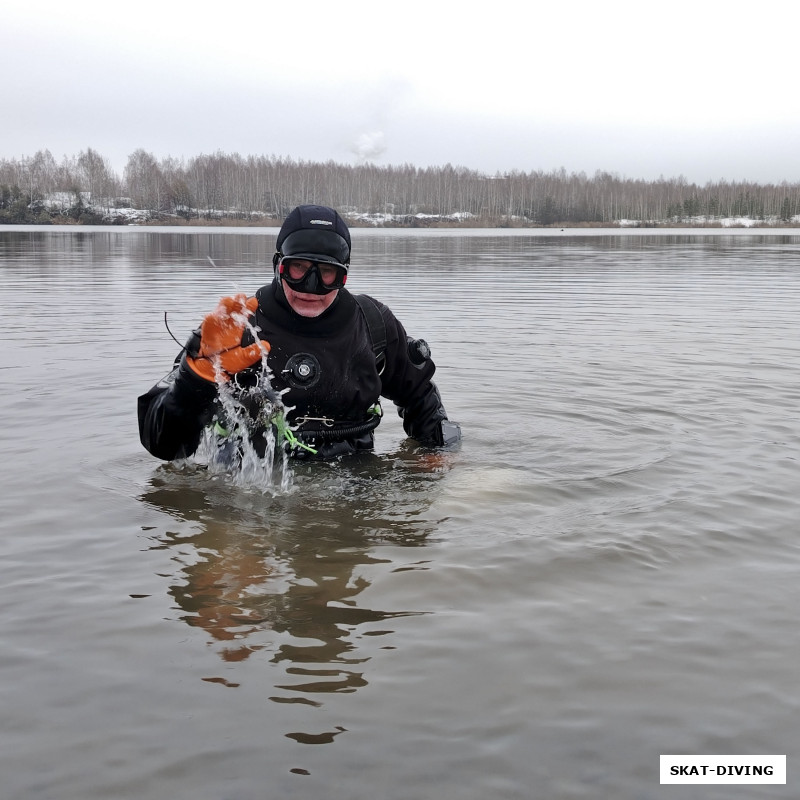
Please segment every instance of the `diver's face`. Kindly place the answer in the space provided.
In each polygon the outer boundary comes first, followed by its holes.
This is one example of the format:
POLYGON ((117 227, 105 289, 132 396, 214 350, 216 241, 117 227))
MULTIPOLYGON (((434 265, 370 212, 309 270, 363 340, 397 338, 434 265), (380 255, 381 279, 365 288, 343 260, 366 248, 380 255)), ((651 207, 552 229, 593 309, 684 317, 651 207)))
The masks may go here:
POLYGON ((296 291, 289 286, 285 280, 282 280, 283 289, 287 300, 290 306, 298 315, 309 318, 317 317, 330 307, 338 294, 338 290, 329 291, 325 294, 309 294, 296 291))

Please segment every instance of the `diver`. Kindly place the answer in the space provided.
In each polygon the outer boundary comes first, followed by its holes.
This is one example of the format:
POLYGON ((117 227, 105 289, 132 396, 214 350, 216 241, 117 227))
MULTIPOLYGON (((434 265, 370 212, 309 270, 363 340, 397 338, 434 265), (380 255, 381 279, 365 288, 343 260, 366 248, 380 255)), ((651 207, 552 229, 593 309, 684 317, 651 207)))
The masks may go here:
POLYGON ((317 205, 300 205, 287 216, 278 234, 273 262, 275 279, 248 298, 244 294, 223 298, 192 335, 178 357, 170 374, 137 399, 140 441, 151 454, 166 461, 193 456, 207 430, 224 443, 226 436, 245 435, 263 455, 269 435, 294 458, 329 459, 374 448, 374 431, 381 419, 380 397, 395 402, 406 434, 427 448, 449 447, 461 440, 460 426, 448 419, 437 386, 431 381, 436 369, 425 340, 411 338, 389 308, 369 296, 352 294, 345 288, 351 257, 351 238, 347 225, 334 209, 317 205), (247 411, 244 434, 240 423, 232 422, 231 402, 247 411))

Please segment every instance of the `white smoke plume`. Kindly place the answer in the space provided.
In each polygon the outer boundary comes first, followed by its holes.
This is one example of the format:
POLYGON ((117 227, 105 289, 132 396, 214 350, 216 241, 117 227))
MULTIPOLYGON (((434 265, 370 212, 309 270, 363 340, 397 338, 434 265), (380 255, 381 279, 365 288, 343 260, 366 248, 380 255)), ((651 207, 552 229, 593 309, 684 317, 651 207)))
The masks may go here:
POLYGON ((351 146, 351 150, 362 163, 377 158, 386 151, 385 136, 382 131, 377 130, 365 132, 359 135, 351 146))

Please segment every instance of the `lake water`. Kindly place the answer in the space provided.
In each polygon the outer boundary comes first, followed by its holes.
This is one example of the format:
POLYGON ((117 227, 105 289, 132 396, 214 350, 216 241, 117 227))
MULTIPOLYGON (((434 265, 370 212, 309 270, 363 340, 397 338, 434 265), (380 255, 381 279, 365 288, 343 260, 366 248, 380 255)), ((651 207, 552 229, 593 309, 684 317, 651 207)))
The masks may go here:
POLYGON ((2 565, 0 770, 3 797, 24 800, 283 800, 485 800, 489 798, 602 799, 797 797, 800 762, 798 462, 800 451, 800 236, 774 231, 355 231, 350 287, 385 300, 412 333, 430 341, 445 406, 465 432, 460 451, 432 458, 406 442, 390 403, 374 455, 344 463, 295 466, 290 492, 244 486, 196 467, 161 464, 139 446, 135 399, 167 371, 178 349, 163 322, 182 340, 223 293, 254 290, 269 279, 275 229, 0 228, 0 277, 2 450, 0 516, 2 565), (659 754, 787 754, 787 786, 659 786, 659 754))

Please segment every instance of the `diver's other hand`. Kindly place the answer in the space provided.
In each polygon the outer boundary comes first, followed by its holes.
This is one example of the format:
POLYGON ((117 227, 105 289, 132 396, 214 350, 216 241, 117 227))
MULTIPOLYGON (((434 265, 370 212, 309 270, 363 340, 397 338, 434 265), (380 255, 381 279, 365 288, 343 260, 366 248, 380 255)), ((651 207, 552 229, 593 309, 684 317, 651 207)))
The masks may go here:
POLYGON ((442 419, 439 424, 439 429, 437 433, 437 445, 446 448, 451 447, 460 442, 462 438, 461 427, 459 423, 451 421, 447 419, 442 419))
POLYGON ((247 346, 242 346, 242 339, 249 318, 259 305, 256 297, 247 298, 243 292, 233 297, 222 297, 215 310, 205 317, 200 328, 200 340, 196 355, 192 354, 187 355, 187 363, 195 373, 209 381, 226 380, 230 376, 257 363, 265 352, 269 352, 269 344, 265 341, 259 340, 247 346))

